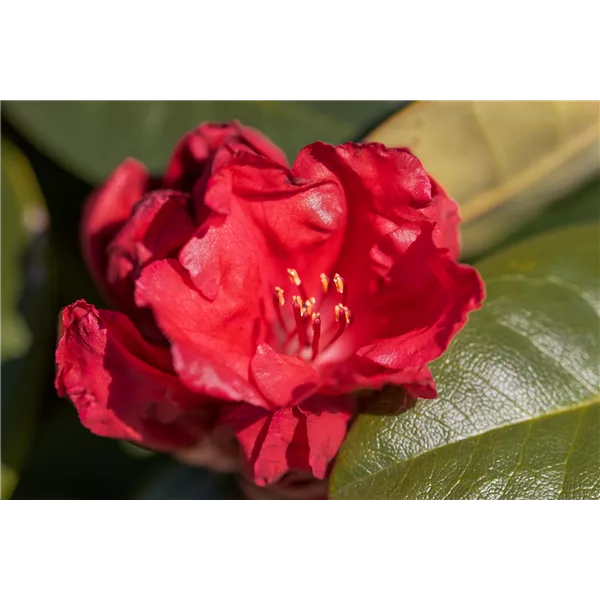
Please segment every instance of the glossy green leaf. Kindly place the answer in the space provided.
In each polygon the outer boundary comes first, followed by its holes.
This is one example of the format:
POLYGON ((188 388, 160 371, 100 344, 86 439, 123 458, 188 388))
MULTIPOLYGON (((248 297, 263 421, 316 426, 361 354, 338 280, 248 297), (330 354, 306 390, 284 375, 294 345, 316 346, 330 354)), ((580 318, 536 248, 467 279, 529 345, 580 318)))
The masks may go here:
POLYGON ((2 141, 1 182, 1 227, 2 231, 1 274, 2 306, 1 314, 2 334, 2 357, 1 376, 2 398, 1 408, 2 426, 1 446, 2 462, 2 498, 10 497, 18 479, 34 428, 36 408, 43 384, 44 342, 45 336, 37 333, 48 325, 47 287, 48 279, 48 242, 46 234, 48 218, 44 202, 34 174, 27 161, 4 137, 2 141))
POLYGON ((418 402, 414 408, 395 416, 362 415, 358 418, 340 452, 331 480, 332 498, 415 499, 600 499, 600 320, 600 230, 595 226, 581 226, 552 231, 498 253, 478 266, 487 286, 486 307, 474 314, 443 356, 431 366, 439 391, 439 400, 418 402))
POLYGON ((124 102, 91 101, 26 102, 3 102, 3 108, 9 119, 14 124, 41 149, 71 171, 93 183, 100 182, 124 157, 131 156, 143 161, 152 171, 162 172, 175 143, 183 133, 204 121, 225 121, 237 119, 243 123, 260 129, 285 151, 291 161, 303 146, 317 140, 338 143, 357 138, 405 103, 394 101, 377 102, 371 101, 317 102, 221 101, 182 102, 168 101, 124 102))

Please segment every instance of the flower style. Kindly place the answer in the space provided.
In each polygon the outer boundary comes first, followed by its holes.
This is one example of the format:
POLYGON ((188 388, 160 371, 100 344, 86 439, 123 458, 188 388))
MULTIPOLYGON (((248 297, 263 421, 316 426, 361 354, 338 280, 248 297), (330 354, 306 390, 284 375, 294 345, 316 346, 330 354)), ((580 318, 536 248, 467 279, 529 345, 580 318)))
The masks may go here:
POLYGON ((353 391, 401 385, 413 397, 434 398, 437 392, 427 364, 440 356, 465 322, 469 312, 480 307, 485 291, 474 268, 459 264, 458 208, 410 151, 369 144, 346 143, 335 147, 318 141, 302 149, 290 169, 283 153, 259 132, 236 123, 202 125, 180 140, 162 178, 152 178, 141 163, 126 159, 87 202, 82 223, 82 245, 93 276, 116 311, 98 309, 82 300, 64 308, 57 352, 56 390, 73 401, 83 425, 97 435, 123 439, 157 450, 184 454, 211 444, 235 461, 239 449, 244 469, 257 485, 271 484, 292 473, 310 473, 319 480, 326 477, 356 409, 353 391))

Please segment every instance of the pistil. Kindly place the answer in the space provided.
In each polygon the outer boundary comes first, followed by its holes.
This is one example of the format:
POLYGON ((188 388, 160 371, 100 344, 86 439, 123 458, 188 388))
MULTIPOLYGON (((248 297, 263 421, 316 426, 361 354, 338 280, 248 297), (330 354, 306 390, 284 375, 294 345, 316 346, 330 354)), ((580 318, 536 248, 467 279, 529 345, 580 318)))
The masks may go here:
POLYGON ((312 327, 313 331, 312 346, 312 361, 316 358, 319 352, 319 344, 321 332, 321 316, 319 312, 317 312, 312 314, 312 327))

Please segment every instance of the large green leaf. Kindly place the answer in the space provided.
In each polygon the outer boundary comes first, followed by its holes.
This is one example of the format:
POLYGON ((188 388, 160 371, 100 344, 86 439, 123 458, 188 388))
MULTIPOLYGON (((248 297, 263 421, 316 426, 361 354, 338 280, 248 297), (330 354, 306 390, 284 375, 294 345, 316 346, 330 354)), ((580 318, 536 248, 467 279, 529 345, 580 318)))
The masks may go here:
POLYGON ((450 498, 455 499, 571 499, 600 498, 600 392, 599 369, 600 254, 599 229, 592 225, 555 230, 502 251, 478 265, 488 287, 485 308, 474 314, 443 357, 431 365, 440 396, 436 401, 419 401, 414 408, 396 416, 361 415, 341 449, 331 480, 331 496, 337 498, 412 499, 450 498))
POLYGON ((82 101, 36 102, 11 101, 3 103, 3 108, 10 120, 37 145, 67 168, 93 183, 100 181, 127 155, 143 161, 152 171, 162 171, 176 141, 183 133, 204 121, 224 121, 237 119, 264 132, 293 159, 303 146, 317 140, 338 143, 358 138, 366 131, 405 103, 394 101, 377 102, 371 101, 319 102, 215 101, 189 102, 161 101, 131 102, 82 101))
POLYGON ((44 202, 35 177, 26 159, 4 137, 2 141, 1 188, 2 202, 1 207, 2 251, 1 256, 2 322, 2 354, 1 377, 2 399, 1 410, 2 498, 10 497, 18 479, 34 428, 36 407, 44 384, 44 335, 39 332, 48 330, 48 241, 46 235, 48 218, 44 202))

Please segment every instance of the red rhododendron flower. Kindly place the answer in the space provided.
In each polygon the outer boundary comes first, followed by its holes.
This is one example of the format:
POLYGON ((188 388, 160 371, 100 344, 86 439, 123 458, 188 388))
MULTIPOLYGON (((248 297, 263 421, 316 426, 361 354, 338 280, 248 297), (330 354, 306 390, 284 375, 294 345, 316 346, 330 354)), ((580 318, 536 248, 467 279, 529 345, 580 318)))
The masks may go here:
POLYGON ((356 410, 352 392, 398 385, 415 397, 434 398, 437 392, 427 364, 441 355, 483 297, 483 284, 474 268, 457 263, 459 248, 457 206, 407 149, 388 149, 382 145, 349 143, 338 146, 317 142, 304 148, 290 169, 282 152, 255 130, 235 124, 204 124, 181 139, 162 179, 151 178, 141 163, 127 159, 89 200, 82 223, 82 242, 92 273, 117 312, 99 309, 81 300, 63 309, 56 389, 74 402, 83 425, 98 435, 128 440, 149 448, 186 454, 202 448, 218 448, 226 463, 240 452, 246 469, 257 485, 271 484, 292 473, 310 473, 318 479, 325 478, 356 410))

